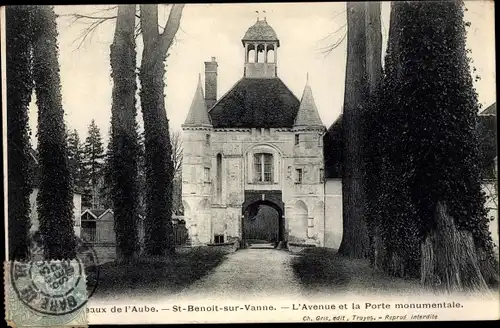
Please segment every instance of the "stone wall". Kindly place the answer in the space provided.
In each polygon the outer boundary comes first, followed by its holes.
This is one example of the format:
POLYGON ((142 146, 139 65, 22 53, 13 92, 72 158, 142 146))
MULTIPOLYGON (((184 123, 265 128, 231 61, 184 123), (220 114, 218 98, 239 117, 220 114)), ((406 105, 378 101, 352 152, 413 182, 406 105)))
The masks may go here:
POLYGON ((325 184, 325 247, 337 249, 340 245, 342 238, 343 221, 342 214, 342 183, 341 179, 328 179, 325 184))

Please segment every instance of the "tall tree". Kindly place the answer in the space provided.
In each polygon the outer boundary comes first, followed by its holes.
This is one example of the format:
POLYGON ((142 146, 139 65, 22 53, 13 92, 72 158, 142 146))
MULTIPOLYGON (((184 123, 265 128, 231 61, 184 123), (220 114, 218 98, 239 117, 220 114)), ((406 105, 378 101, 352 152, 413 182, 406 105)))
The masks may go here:
POLYGON ((83 162, 83 147, 77 130, 75 129, 67 133, 68 155, 71 175, 73 183, 73 187, 77 189, 82 189, 84 185, 83 178, 84 171, 83 162))
POLYGON ((344 102, 342 118, 343 148, 342 192, 343 196, 343 235, 341 244, 339 248, 339 253, 352 258, 366 258, 369 254, 369 238, 364 216, 365 201, 363 180, 362 131, 360 124, 367 101, 367 95, 368 91, 366 63, 366 32, 365 28, 366 10, 365 3, 359 2, 346 2, 347 16, 347 59, 344 102))
POLYGON ((62 105, 61 86, 59 71, 56 16, 52 6, 38 5, 33 7, 34 12, 33 41, 33 71, 38 111, 38 149, 41 168, 40 187, 37 202, 40 225, 40 232, 44 246, 44 256, 50 259, 75 258, 76 238, 74 234, 73 205, 73 197, 70 172, 65 135, 64 113, 62 105))
POLYGON ((462 1, 441 2, 392 2, 391 25, 384 80, 378 120, 379 134, 373 140, 383 157, 379 177, 379 222, 387 249, 385 269, 392 273, 417 271, 424 285, 449 291, 459 291, 488 288, 486 282, 498 281, 498 273, 492 265, 492 242, 489 233, 483 194, 481 190, 478 139, 476 127, 478 110, 477 95, 473 88, 465 42, 466 34, 462 1))
POLYGON ((166 115, 164 95, 165 85, 164 79, 165 75, 165 62, 167 54, 179 27, 184 4, 173 4, 164 30, 160 35, 158 24, 158 4, 142 4, 140 8, 140 23, 144 45, 139 76, 141 84, 140 97, 144 122, 145 140, 146 196, 145 243, 146 253, 153 255, 160 255, 174 252, 173 230, 171 221, 172 211, 172 185, 174 173, 172 158, 172 148, 169 133, 169 123, 166 115))
POLYGON ((99 208, 99 200, 98 187, 101 182, 102 176, 102 170, 104 155, 104 148, 99 127, 95 124, 95 120, 93 118, 88 128, 88 134, 84 146, 84 173, 83 173, 85 181, 87 193, 90 193, 91 197, 91 207, 95 208, 99 208))
POLYGON ((10 232, 9 245, 9 260, 21 260, 29 258, 29 232, 31 224, 30 219, 30 202, 29 198, 31 191, 30 174, 28 108, 31 98, 33 87, 31 60, 32 11, 26 6, 6 6, 6 55, 7 109, 7 134, 8 198, 8 228, 10 232))
POLYGON ((136 118, 136 100, 135 96, 137 88, 136 73, 136 56, 134 30, 135 24, 135 5, 119 5, 113 43, 110 48, 110 56, 113 84, 112 97, 111 140, 112 146, 111 161, 113 206, 115 218, 115 229, 117 244, 117 262, 128 262, 136 259, 139 251, 138 222, 138 194, 137 171, 137 160, 139 148, 137 143, 136 118))
MULTIPOLYGON (((374 267, 379 268, 382 260, 385 247, 383 246, 378 226, 374 224, 373 215, 370 214, 370 201, 373 195, 377 196, 377 185, 379 182, 372 173, 375 168, 367 165, 367 161, 375 150, 371 144, 373 140, 372 132, 375 127, 368 126, 372 119, 373 115, 379 115, 377 108, 382 79, 382 43, 381 20, 381 6, 380 2, 375 1, 371 2, 365 2, 366 10, 365 22, 366 34, 366 49, 367 89, 369 101, 360 123, 363 133, 361 140, 362 151, 363 155, 363 182, 365 195, 364 204, 365 209, 364 216, 368 229, 371 243, 369 249, 371 262, 374 267)), ((372 158, 381 158, 376 156, 372 156, 372 158)))

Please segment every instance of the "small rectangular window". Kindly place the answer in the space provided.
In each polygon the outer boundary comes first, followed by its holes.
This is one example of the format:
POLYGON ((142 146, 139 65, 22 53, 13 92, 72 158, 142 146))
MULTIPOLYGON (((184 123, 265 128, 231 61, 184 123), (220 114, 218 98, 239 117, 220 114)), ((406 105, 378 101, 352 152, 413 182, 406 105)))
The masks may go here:
POLYGON ((209 146, 210 146, 210 134, 206 134, 206 145, 209 146))
POLYGON ((223 244, 224 242, 224 235, 214 235, 214 242, 217 244, 223 244))
POLYGON ((204 171, 204 182, 206 183, 210 183, 210 168, 205 168, 204 171))
POLYGON ((301 168, 297 169, 296 170, 296 183, 301 184, 303 179, 303 173, 301 168))
POLYGON ((320 169, 319 172, 319 180, 320 182, 324 182, 324 169, 320 169))
POLYGON ((298 145, 300 140, 299 134, 295 134, 295 145, 298 145))

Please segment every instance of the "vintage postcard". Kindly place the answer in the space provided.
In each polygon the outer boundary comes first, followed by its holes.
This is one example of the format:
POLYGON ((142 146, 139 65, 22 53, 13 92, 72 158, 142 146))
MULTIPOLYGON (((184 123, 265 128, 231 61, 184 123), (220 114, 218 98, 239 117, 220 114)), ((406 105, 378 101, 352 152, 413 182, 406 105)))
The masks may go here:
POLYGON ((497 130, 494 2, 464 0, 423 2, 418 1, 364 2, 87 5, 17 5, 1 7, 1 42, 5 252, 4 273, 5 322, 14 327, 67 327, 118 324, 311 322, 360 322, 489 320, 500 319, 498 244, 497 130))

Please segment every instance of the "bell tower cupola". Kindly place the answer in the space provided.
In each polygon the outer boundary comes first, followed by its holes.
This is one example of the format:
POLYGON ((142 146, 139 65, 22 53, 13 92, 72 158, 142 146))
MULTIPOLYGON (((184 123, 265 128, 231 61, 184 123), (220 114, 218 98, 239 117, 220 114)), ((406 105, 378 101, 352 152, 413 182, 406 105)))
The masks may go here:
POLYGON ((262 18, 258 17, 256 23, 247 30, 242 40, 243 45, 245 49, 245 55, 244 78, 277 78, 277 49, 280 45, 279 40, 274 30, 267 22, 265 17, 262 18))

